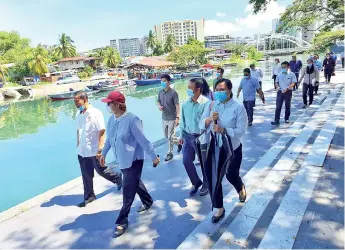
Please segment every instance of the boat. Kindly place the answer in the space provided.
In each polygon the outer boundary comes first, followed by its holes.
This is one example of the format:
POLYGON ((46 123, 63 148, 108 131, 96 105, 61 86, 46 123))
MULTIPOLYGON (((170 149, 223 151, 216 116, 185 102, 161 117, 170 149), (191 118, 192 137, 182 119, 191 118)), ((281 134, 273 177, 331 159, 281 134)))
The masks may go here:
MULTIPOLYGON (((148 85, 159 84, 161 83, 161 79, 147 79, 143 80, 132 80, 139 86, 144 86, 148 85)), ((171 82, 175 81, 174 80, 172 77, 171 82)))
POLYGON ((183 74, 185 76, 183 77, 192 78, 196 78, 207 77, 212 75, 212 72, 210 71, 196 71, 194 72, 187 72, 183 74))
MULTIPOLYGON (((61 93, 48 95, 49 98, 54 101, 61 100, 72 99, 74 98, 74 94, 80 90, 76 90, 70 89, 69 91, 63 92, 61 93)), ((85 93, 86 91, 88 95, 92 95, 99 92, 99 90, 94 90, 89 88, 85 88, 85 93)))

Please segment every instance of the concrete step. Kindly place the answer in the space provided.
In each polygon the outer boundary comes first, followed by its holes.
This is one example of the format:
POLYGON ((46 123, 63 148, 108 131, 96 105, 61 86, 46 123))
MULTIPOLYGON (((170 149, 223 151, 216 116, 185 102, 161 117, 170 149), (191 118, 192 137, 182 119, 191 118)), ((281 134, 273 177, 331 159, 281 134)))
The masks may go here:
MULTIPOLYGON (((237 239, 245 238, 250 232, 255 225, 265 207, 271 199, 275 191, 279 189, 279 185, 286 175, 304 147, 310 137, 320 124, 322 125, 328 118, 332 104, 337 98, 339 91, 343 86, 338 84, 335 89, 328 95, 326 95, 319 99, 319 102, 312 105, 310 109, 305 110, 290 128, 286 132, 248 172, 243 178, 247 191, 247 201, 241 210, 230 225, 229 232, 237 231, 237 234, 230 237, 230 241, 237 239), (253 188, 258 184, 258 180, 266 173, 269 172, 264 181, 265 185, 257 190, 253 188), (276 158, 283 153, 278 162, 275 163, 276 158), (256 217, 252 214, 256 211, 256 217), (242 232, 239 228, 243 228, 242 232)), ((179 248, 210 248, 213 244, 213 240, 221 235, 224 229, 224 225, 232 211, 238 206, 238 194, 233 188, 224 198, 224 206, 227 212, 227 216, 220 223, 214 224, 210 221, 214 212, 210 212, 206 217, 180 245, 179 248)), ((229 238, 227 234, 223 234, 226 242, 229 238)), ((221 244, 216 246, 221 248, 221 244)))

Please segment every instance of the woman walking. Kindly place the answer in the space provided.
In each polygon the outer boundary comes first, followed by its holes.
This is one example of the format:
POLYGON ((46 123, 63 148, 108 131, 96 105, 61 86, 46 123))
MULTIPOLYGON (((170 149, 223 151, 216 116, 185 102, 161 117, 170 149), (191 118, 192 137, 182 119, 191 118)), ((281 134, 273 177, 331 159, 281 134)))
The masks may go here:
POLYGON ((205 110, 199 124, 200 128, 205 131, 206 142, 208 148, 206 158, 201 164, 206 177, 212 203, 212 207, 218 209, 212 218, 213 223, 217 222, 226 214, 223 205, 222 180, 225 174, 227 179, 235 188, 239 195, 239 201, 243 203, 246 199, 246 190, 239 173, 242 160, 242 147, 241 140, 245 133, 248 123, 247 115, 244 106, 233 100, 232 87, 231 81, 227 79, 221 79, 216 82, 215 89, 215 102, 209 105, 205 110))
POLYGON ((298 82, 300 83, 303 79, 303 100, 304 104, 303 108, 307 108, 307 93, 308 91, 309 99, 309 106, 312 104, 314 95, 314 89, 319 83, 319 72, 315 65, 314 67, 313 60, 308 58, 307 62, 307 66, 302 69, 300 78, 298 82))
POLYGON ((331 56, 329 52, 328 54, 327 52, 326 57, 323 62, 324 74, 326 81, 326 83, 330 83, 331 77, 334 71, 335 66, 335 62, 331 56))

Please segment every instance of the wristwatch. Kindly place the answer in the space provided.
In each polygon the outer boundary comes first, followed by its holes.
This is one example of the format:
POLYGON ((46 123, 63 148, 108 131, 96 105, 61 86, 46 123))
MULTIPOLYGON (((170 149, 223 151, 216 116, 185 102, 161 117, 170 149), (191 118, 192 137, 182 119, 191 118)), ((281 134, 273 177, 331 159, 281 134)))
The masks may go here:
POLYGON ((98 149, 97 154, 101 154, 103 149, 98 149))
POLYGON ((180 119, 180 117, 176 117, 176 119, 180 119))

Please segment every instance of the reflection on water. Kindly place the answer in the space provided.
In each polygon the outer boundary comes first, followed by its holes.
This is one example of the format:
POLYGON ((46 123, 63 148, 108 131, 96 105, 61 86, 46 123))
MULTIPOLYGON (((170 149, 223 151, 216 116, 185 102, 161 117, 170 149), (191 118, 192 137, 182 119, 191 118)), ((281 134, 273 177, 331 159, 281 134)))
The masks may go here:
MULTIPOLYGON (((48 100, 37 100, 12 104, 0 109, 0 157, 1 161, 0 168, 0 195, 2 199, 0 205, 0 212, 32 197, 64 183, 80 175, 76 152, 76 128, 75 121, 76 109, 72 100, 52 102, 48 100)), ((163 135, 161 128, 161 114, 156 105, 157 95, 160 89, 159 85, 143 86, 125 90, 128 110, 139 116, 143 120, 144 131, 149 140, 154 141, 161 139, 163 135)), ((233 81, 233 92, 236 93, 243 73, 244 64, 238 67, 226 69, 225 76, 233 81)), ((259 65, 263 70, 265 75, 263 82, 263 90, 273 88, 271 77, 271 62, 264 62, 259 65)), ((107 113, 106 105, 99 100, 109 93, 100 93, 90 98, 90 103, 95 107, 101 110, 107 121, 110 114, 107 113)), ((188 80, 178 80, 173 84, 180 97, 180 103, 187 98, 186 92, 188 80)), ((214 79, 207 79, 212 87, 214 79)), ((108 160, 112 158, 111 154, 108 160)))

